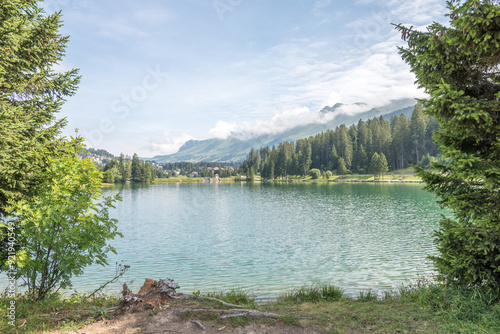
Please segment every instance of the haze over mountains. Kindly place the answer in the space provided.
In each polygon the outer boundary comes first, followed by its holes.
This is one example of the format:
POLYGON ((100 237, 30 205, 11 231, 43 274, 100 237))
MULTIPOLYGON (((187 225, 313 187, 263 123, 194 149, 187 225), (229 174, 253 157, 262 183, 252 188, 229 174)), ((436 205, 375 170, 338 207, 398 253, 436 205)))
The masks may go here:
POLYGON ((357 123, 360 119, 365 120, 375 117, 382 116, 387 119, 393 116, 403 113, 410 117, 416 102, 414 99, 401 99, 391 101, 389 104, 382 107, 372 108, 363 103, 357 103, 350 105, 346 105, 338 103, 331 107, 327 106, 319 111, 319 116, 314 123, 297 127, 275 134, 269 134, 257 136, 253 138, 245 138, 249 136, 235 133, 225 139, 220 139, 216 138, 204 140, 191 140, 186 142, 175 154, 155 156, 152 160, 160 163, 169 162, 189 161, 194 162, 204 161, 219 162, 240 162, 244 160, 251 148, 258 149, 264 146, 269 146, 276 145, 283 141, 293 141, 315 135, 329 129, 333 129, 342 124, 349 126, 357 123))

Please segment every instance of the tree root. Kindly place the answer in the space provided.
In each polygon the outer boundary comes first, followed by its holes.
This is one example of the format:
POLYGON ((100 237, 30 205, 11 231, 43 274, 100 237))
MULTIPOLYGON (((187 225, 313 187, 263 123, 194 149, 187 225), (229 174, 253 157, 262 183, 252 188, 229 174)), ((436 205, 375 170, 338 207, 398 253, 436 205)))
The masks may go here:
POLYGON ((206 331, 206 327, 200 322, 195 320, 191 320, 191 323, 195 324, 197 326, 204 331, 206 331))
POLYGON ((182 309, 177 309, 171 312, 172 315, 181 316, 188 313, 193 312, 204 312, 219 313, 221 319, 225 319, 235 317, 251 316, 260 317, 277 318, 281 318, 285 316, 277 314, 272 313, 257 311, 259 310, 245 309, 234 309, 224 310, 214 309, 200 308, 196 309, 190 308, 184 308, 182 309))
POLYGON ((191 298, 209 300, 218 302, 225 306, 237 308, 241 308, 244 306, 239 305, 231 304, 215 298, 200 296, 190 294, 178 293, 178 297, 174 297, 172 298, 179 299, 187 299, 191 298))

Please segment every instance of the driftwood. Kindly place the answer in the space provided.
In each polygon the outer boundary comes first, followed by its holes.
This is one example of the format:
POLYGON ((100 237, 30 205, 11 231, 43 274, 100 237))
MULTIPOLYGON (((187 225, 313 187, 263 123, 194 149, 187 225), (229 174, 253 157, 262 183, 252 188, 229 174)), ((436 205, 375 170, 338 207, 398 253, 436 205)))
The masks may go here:
POLYGON ((218 302, 225 306, 238 308, 242 308, 242 306, 241 305, 231 304, 215 298, 201 296, 189 294, 180 293, 177 295, 181 298, 178 299, 187 299, 191 298, 209 300, 218 302))
POLYGON ((167 278, 167 279, 157 281, 150 279, 146 279, 138 294, 133 294, 126 284, 124 284, 122 294, 124 299, 122 306, 128 307, 133 306, 138 306, 151 308, 152 307, 159 307, 168 302, 168 299, 201 299, 215 301, 225 306, 235 308, 240 308, 243 306, 228 303, 218 299, 214 298, 182 293, 177 293, 176 290, 181 287, 171 279, 167 278))
MULTIPOLYGON (((154 308, 162 309, 164 306, 168 307, 168 303, 173 299, 177 300, 188 299, 198 299, 215 301, 231 309, 195 308, 182 308, 173 310, 168 314, 179 316, 189 313, 206 312, 215 313, 219 314, 221 319, 246 316, 276 318, 282 318, 283 316, 278 314, 263 312, 251 309, 243 309, 241 305, 231 304, 215 298, 199 296, 190 294, 178 293, 176 291, 180 286, 171 279, 166 279, 157 281, 150 279, 146 279, 138 294, 133 294, 126 284, 124 284, 122 293, 124 298, 122 302, 122 307, 138 311, 154 308)), ((194 320, 191 322, 203 330, 207 329, 198 321, 194 320)))
POLYGON ((180 286, 172 280, 167 278, 167 279, 157 281, 150 279, 146 279, 145 282, 138 293, 134 295, 125 282, 122 289, 123 300, 121 304, 122 307, 136 311, 140 311, 148 309, 159 308, 167 304, 169 299, 175 298, 176 290, 180 286))
POLYGON ((234 309, 224 310, 218 309, 196 308, 185 308, 181 309, 177 309, 169 313, 173 315, 180 316, 192 312, 196 313, 198 312, 202 313, 204 312, 217 313, 221 314, 220 317, 221 319, 225 319, 233 317, 250 316, 264 317, 275 318, 281 318, 284 316, 278 314, 263 312, 257 310, 247 309, 234 309))

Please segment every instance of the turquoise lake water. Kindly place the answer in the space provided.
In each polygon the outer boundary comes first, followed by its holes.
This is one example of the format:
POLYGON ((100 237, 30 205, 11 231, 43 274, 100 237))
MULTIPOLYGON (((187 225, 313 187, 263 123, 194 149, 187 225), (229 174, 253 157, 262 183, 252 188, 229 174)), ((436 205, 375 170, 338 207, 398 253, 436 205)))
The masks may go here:
POLYGON ((112 241, 118 253, 109 255, 109 267, 94 266, 87 268, 84 275, 74 280, 74 288, 79 291, 91 291, 115 275, 115 262, 122 260, 131 267, 124 278, 109 288, 108 292, 119 291, 124 281, 137 290, 146 278, 173 278, 185 292, 222 290, 239 287, 259 295, 270 295, 288 288, 328 281, 349 291, 371 288, 381 290, 393 287, 399 283, 432 272, 426 256, 435 252, 432 235, 441 214, 433 195, 422 190, 420 184, 367 184, 339 183, 317 184, 177 184, 149 185, 133 184, 113 187, 105 190, 105 196, 120 192, 123 199, 112 212, 124 237, 112 241))

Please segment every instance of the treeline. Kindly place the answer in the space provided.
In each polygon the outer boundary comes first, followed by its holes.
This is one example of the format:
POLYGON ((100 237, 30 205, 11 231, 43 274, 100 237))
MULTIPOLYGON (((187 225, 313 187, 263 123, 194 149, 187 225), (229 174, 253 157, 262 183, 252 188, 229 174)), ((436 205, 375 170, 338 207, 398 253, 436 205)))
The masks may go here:
POLYGON ((104 183, 118 183, 130 181, 137 182, 153 182, 157 178, 168 178, 172 176, 181 175, 191 177, 213 177, 218 174, 221 177, 229 177, 237 175, 236 170, 239 165, 233 163, 203 162, 186 162, 158 163, 154 161, 143 161, 135 154, 131 157, 122 153, 118 159, 107 159, 102 168, 104 183))
POLYGON ((162 177, 163 173, 152 168, 151 163, 142 161, 139 158, 137 154, 134 154, 132 158, 126 156, 122 153, 118 160, 114 159, 109 160, 104 167, 103 172, 103 181, 106 183, 117 183, 129 181, 140 182, 153 182, 156 177, 162 177))
POLYGON ((371 119, 367 121, 360 120, 357 125, 346 126, 342 125, 333 130, 328 130, 315 136, 293 142, 282 142, 276 147, 264 147, 259 150, 252 149, 240 168, 241 172, 252 178, 254 173, 260 173, 263 178, 271 179, 293 175, 307 175, 311 169, 318 169, 322 172, 335 171, 339 174, 352 173, 372 173, 373 166, 372 160, 374 156, 378 159, 383 155, 387 161, 389 170, 401 169, 423 161, 428 161, 430 156, 437 156, 438 148, 432 138, 433 133, 437 128, 436 120, 423 114, 421 106, 417 104, 409 120, 403 113, 399 117, 394 116, 387 120, 382 117, 371 119))

